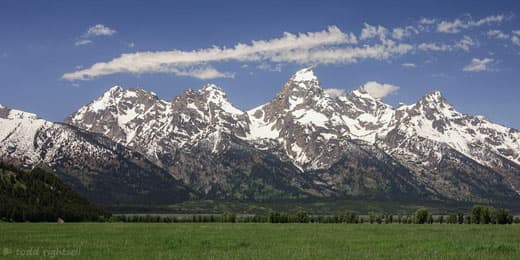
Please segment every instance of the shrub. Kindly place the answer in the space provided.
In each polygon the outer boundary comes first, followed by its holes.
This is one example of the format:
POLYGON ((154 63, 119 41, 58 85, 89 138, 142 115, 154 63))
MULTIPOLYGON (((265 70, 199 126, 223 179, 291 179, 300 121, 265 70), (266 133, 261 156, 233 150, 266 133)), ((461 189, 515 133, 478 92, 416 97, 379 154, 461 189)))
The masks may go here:
POLYGON ((415 213, 415 223, 418 224, 424 224, 428 221, 428 217, 431 216, 429 212, 426 208, 419 208, 421 209, 417 209, 415 213))

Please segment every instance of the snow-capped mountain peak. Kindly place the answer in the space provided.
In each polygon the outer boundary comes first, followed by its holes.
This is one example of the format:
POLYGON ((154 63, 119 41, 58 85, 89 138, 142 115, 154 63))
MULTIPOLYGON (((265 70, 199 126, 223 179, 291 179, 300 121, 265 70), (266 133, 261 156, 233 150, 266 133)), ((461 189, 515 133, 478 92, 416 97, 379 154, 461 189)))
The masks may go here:
POLYGON ((223 89, 213 84, 210 84, 206 85, 200 90, 198 92, 205 97, 208 103, 212 103, 223 109, 226 112, 237 115, 245 113, 233 105, 232 105, 227 98, 227 96, 223 89))
POLYGON ((307 67, 309 68, 305 68, 298 71, 292 76, 290 80, 292 81, 299 82, 316 81, 318 80, 314 73, 313 68, 314 67, 307 67))
POLYGON ((10 109, 0 105, 0 155, 30 158, 29 162, 51 157, 53 161, 62 159, 61 147, 68 147, 67 153, 74 151, 104 158, 105 148, 96 147, 76 149, 78 142, 69 142, 71 136, 86 144, 90 138, 77 139, 86 132, 76 128, 103 135, 131 150, 140 154, 178 178, 201 187, 217 187, 224 176, 232 176, 243 171, 243 167, 233 168, 237 162, 220 164, 229 155, 236 161, 236 152, 250 151, 256 154, 254 158, 242 159, 260 172, 271 174, 269 169, 278 163, 288 166, 287 171, 311 178, 319 178, 320 185, 341 192, 343 188, 357 190, 350 177, 360 172, 368 171, 367 186, 379 183, 379 174, 392 181, 397 180, 424 185, 431 191, 454 198, 469 198, 475 195, 491 195, 483 183, 493 183, 492 192, 503 190, 506 197, 520 186, 520 132, 491 122, 481 116, 471 116, 458 112, 438 91, 429 93, 411 105, 400 104, 396 109, 370 94, 365 85, 334 99, 324 91, 311 67, 295 73, 270 102, 245 112, 233 106, 222 89, 211 83, 198 90, 187 90, 170 101, 161 100, 153 93, 137 88, 126 89, 119 86, 113 87, 66 119, 66 122, 77 127, 50 123, 32 114, 10 109), (395 176, 397 170, 403 175, 395 176))

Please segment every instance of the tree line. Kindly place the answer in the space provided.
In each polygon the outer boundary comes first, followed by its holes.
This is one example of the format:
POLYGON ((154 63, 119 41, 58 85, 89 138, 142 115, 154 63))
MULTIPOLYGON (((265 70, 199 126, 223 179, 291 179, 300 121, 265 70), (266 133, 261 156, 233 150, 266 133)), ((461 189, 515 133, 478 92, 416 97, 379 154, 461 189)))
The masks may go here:
POLYGON ((372 224, 390 224, 394 223, 405 224, 432 224, 436 223, 443 224, 511 224, 515 223, 520 224, 520 217, 513 218, 512 214, 509 210, 485 206, 477 206, 473 207, 469 215, 458 213, 435 216, 427 209, 423 208, 418 209, 414 214, 408 215, 400 215, 371 213, 366 216, 359 215, 349 211, 347 211, 341 214, 337 213, 333 215, 311 215, 304 211, 299 211, 295 213, 277 212, 271 212, 265 215, 239 215, 227 212, 219 215, 193 215, 189 217, 185 216, 133 215, 114 215, 108 221, 115 222, 134 222, 157 223, 172 223, 181 222, 200 223, 211 222, 234 223, 334 223, 357 224, 369 223, 372 224))

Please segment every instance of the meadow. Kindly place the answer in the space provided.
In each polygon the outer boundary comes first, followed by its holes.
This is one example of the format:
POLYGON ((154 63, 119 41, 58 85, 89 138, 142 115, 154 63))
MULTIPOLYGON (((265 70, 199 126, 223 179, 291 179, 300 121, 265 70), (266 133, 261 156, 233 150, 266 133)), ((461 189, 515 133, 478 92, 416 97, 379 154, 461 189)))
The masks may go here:
POLYGON ((0 223, 0 256, 7 259, 26 258, 36 259, 50 257, 54 259, 68 258, 79 259, 426 259, 518 259, 520 255, 520 225, 455 225, 439 224, 427 225, 413 224, 409 225, 397 224, 282 224, 260 223, 63 223, 0 223))

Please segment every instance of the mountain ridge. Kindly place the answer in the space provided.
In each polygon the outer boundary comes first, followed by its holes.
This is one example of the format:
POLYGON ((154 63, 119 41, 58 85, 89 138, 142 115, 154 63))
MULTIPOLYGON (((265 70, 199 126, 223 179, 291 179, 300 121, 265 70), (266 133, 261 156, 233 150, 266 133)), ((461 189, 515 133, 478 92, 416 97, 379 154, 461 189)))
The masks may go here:
MULTIPOLYGON (((99 134, 128 149, 136 152, 179 182, 204 198, 251 200, 275 198, 291 198, 343 196, 382 196, 387 198, 414 197, 425 199, 450 199, 462 201, 518 201, 520 197, 520 131, 490 122, 482 117, 460 113, 437 91, 428 92, 414 104, 393 107, 370 95, 365 85, 338 97, 328 95, 311 68, 305 68, 295 73, 282 87, 272 100, 255 108, 244 111, 237 108, 228 100, 225 91, 211 83, 198 90, 187 90, 169 101, 160 99, 155 93, 136 88, 128 89, 115 86, 65 119, 66 123, 90 133, 99 134)), ((0 117, 6 113, 1 107, 0 117)))

